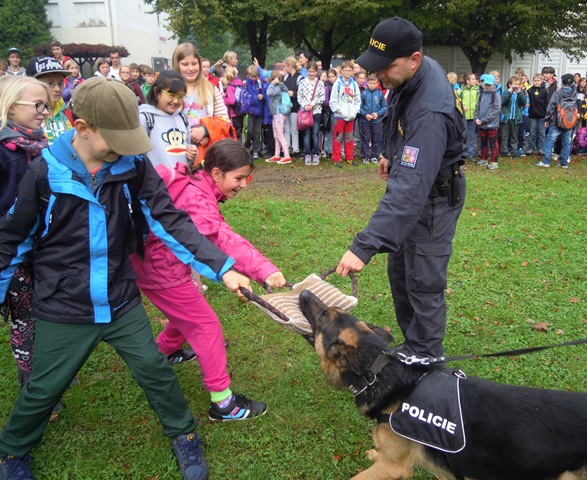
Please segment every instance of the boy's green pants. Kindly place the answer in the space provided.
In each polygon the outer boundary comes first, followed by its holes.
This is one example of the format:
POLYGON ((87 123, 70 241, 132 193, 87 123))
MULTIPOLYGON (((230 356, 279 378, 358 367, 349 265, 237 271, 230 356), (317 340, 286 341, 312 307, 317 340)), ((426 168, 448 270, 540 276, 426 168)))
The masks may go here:
POLYGON ((163 426, 164 435, 171 438, 194 431, 197 423, 190 411, 176 376, 166 358, 158 349, 145 311, 140 303, 114 322, 107 324, 65 324, 36 320, 34 358, 32 375, 28 383, 23 386, 10 416, 0 435, 0 457, 8 455, 22 457, 39 443, 54 407, 99 342, 104 341, 114 347, 144 391, 151 407, 156 411, 163 426))

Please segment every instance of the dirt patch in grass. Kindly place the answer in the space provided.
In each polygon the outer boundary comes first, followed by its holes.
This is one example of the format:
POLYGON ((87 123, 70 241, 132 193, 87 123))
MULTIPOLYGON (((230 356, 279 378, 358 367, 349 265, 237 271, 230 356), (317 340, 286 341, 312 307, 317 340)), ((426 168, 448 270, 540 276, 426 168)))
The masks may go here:
POLYGON ((383 181, 379 178, 376 164, 361 164, 355 167, 346 165, 341 168, 335 168, 331 161, 323 161, 319 166, 306 166, 302 160, 296 159, 292 164, 286 165, 269 164, 262 161, 256 161, 253 175, 254 179, 248 188, 253 194, 274 195, 289 197, 311 193, 314 198, 327 198, 338 192, 339 188, 343 185, 356 185, 358 190, 364 184, 381 186, 382 191, 385 187, 383 181))

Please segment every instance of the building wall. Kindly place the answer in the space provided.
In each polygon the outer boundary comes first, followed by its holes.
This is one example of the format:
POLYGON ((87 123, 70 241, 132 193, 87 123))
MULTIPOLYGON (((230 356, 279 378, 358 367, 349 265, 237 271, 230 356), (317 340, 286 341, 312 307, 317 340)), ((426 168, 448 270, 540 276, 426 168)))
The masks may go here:
MULTIPOLYGON (((486 71, 496 70, 500 72, 502 81, 506 81, 515 71, 518 67, 522 67, 530 79, 534 73, 540 73, 543 67, 548 66, 554 67, 558 79, 565 73, 579 73, 583 76, 587 76, 587 58, 583 58, 578 62, 574 62, 559 49, 549 50, 548 55, 540 54, 520 56, 515 54, 510 64, 502 54, 495 54, 488 63, 486 71)), ((471 71, 471 65, 459 46, 424 46, 424 53, 433 58, 448 72, 453 71, 459 74, 471 71)))
POLYGON ((171 63, 171 57, 177 41, 171 39, 172 33, 165 29, 166 16, 149 13, 150 7, 140 0, 50 0, 47 9, 49 18, 53 24, 51 31, 55 38, 63 43, 81 43, 115 45, 124 46, 129 52, 130 56, 123 59, 122 63, 143 63, 159 68, 166 62, 171 63))

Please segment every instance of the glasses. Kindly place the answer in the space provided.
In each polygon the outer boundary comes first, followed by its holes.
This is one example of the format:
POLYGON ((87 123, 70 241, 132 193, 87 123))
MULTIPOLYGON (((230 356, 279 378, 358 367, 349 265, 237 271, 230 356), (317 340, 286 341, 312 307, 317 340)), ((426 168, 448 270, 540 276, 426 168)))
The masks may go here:
POLYGON ((45 110, 50 113, 50 105, 40 102, 34 103, 36 102, 22 101, 15 101, 14 104, 26 105, 35 106, 36 111, 41 114, 45 112, 45 110))
POLYGON ((246 183, 248 184, 252 181, 253 177, 250 173, 245 179, 246 183))
POLYGON ((178 100, 183 101, 185 98, 185 94, 173 93, 170 92, 166 90, 162 90, 160 91, 171 97, 178 100))
POLYGON ((53 82, 47 82, 49 83, 45 83, 50 87, 48 88, 53 89, 56 87, 63 89, 64 87, 64 83, 62 82, 57 83, 53 82))

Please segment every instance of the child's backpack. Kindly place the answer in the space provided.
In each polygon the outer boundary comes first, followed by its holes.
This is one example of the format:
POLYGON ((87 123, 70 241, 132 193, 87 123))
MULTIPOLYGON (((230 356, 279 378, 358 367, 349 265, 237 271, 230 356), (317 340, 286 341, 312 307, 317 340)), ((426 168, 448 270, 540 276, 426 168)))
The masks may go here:
MULTIPOLYGON (((154 126, 154 124, 155 118, 153 114, 149 112, 139 112, 145 117, 147 129, 147 133, 149 137, 154 126)), ((181 117, 186 127, 189 127, 189 119, 184 111, 180 111, 180 117, 181 117)), ((188 129, 188 136, 189 134, 189 128, 188 129)))
POLYGON ((235 102, 234 109, 237 115, 241 116, 250 113, 251 100, 251 96, 250 94, 243 85, 237 85, 235 88, 235 102))
POLYGON ((576 136, 577 144, 578 142, 579 147, 583 148, 587 147, 587 128, 583 126, 578 132, 576 136))
POLYGON ((280 101, 278 105, 278 111, 280 114, 287 115, 291 113, 292 106, 293 106, 289 95, 287 91, 282 91, 280 101))
POLYGON ((574 128, 579 118, 579 114, 576 101, 571 95, 567 97, 561 98, 560 102, 557 105, 557 124, 559 128, 567 130, 574 128))

